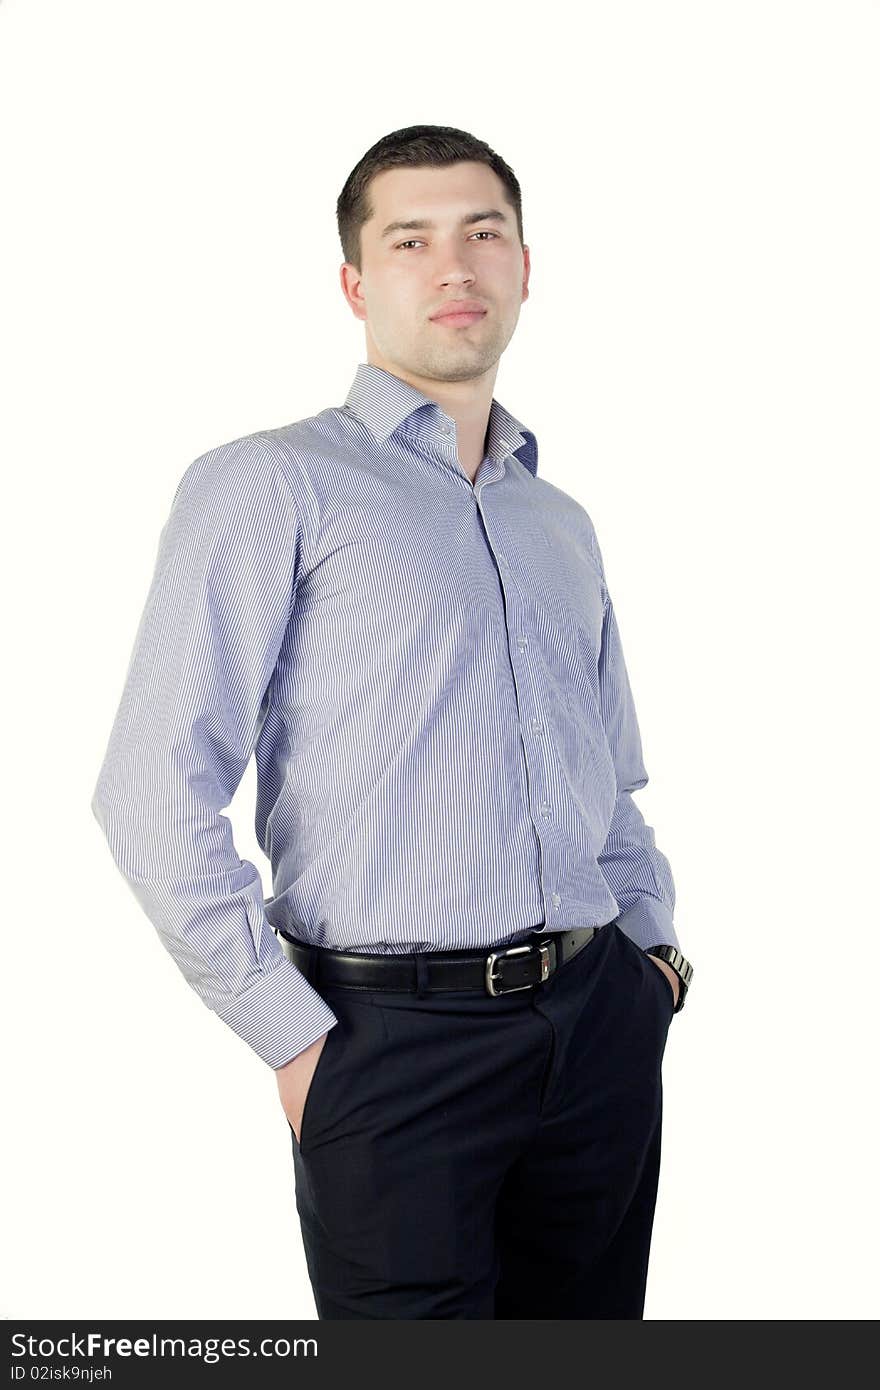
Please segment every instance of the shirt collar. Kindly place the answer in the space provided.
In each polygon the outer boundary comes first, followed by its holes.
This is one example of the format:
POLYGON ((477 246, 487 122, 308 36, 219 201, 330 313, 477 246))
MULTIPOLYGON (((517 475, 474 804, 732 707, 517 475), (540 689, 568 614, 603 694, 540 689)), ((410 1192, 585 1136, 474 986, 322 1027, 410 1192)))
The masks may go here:
MULTIPOLYGON (((429 406, 434 412, 438 425, 442 422, 453 423, 437 402, 401 378, 371 363, 360 362, 344 404, 373 434, 382 444, 415 412, 429 406)), ((517 456, 534 477, 537 472, 537 437, 493 397, 490 410, 487 432, 487 455, 500 462, 511 455, 517 456)))

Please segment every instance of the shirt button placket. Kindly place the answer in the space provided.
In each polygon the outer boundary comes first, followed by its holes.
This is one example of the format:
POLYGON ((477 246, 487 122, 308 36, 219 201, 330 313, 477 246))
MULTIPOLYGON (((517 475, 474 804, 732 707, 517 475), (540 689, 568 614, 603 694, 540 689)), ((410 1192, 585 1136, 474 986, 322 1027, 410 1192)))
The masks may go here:
MULTIPOLYGON (((508 586, 504 583, 511 569, 503 555, 496 553, 496 562, 504 584, 505 602, 505 614, 508 624, 508 648, 511 661, 511 668, 519 702, 521 709, 523 704, 523 684, 512 656, 510 625, 511 613, 516 601, 516 593, 515 586, 508 586)), ((529 730, 535 739, 540 739, 544 731, 543 721, 534 715, 529 721, 529 730)), ((515 640, 517 650, 526 664, 529 641, 525 635, 519 634, 515 640)), ((552 820, 553 810, 549 802, 544 799, 538 808, 541 819, 546 823, 552 820)), ((548 917, 562 906, 561 896, 555 892, 548 898, 553 911, 548 911, 548 917)), ((528 741, 524 737, 523 741, 527 770, 531 776, 532 763, 528 741)), ((490 533, 477 493, 477 502, 481 512, 487 537, 490 533)), ((542 867, 544 860, 544 842, 540 837, 542 867)))

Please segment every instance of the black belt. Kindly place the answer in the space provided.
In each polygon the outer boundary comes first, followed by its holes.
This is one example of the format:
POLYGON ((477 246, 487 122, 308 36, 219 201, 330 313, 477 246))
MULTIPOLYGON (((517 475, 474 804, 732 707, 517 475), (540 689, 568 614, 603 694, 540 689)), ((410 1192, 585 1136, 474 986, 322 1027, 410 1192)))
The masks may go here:
POLYGON ((274 928, 285 954, 301 971, 314 987, 337 985, 355 990, 425 993, 454 990, 483 990, 491 995, 505 994, 543 983, 591 942, 601 927, 584 927, 562 932, 543 932, 537 928, 517 943, 488 951, 469 949, 408 954, 371 954, 336 950, 307 943, 274 928))

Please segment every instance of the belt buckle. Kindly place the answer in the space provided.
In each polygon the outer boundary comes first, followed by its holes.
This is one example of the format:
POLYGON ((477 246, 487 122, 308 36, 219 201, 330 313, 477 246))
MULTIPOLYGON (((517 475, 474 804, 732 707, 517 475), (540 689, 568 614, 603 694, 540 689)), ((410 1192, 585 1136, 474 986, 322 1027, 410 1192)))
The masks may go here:
POLYGON ((549 975, 549 945, 534 943, 534 944, 504 948, 491 953, 487 956, 485 975, 486 987, 489 994, 495 996, 530 988, 535 984, 545 981, 549 975), (495 964, 499 959, 516 954, 529 953, 537 950, 541 955, 541 973, 539 981, 532 981, 520 986, 512 986, 507 989, 495 987, 499 979, 494 973, 495 964))

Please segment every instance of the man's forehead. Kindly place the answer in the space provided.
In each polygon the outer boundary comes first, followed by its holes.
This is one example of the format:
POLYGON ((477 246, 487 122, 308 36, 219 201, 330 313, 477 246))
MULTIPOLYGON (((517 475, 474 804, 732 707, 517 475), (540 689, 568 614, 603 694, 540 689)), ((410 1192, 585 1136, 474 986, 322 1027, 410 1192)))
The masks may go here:
POLYGON ((473 177, 463 178, 462 164, 449 166, 384 170, 371 181, 368 196, 371 207, 370 228, 381 235, 391 221, 418 223, 426 227, 433 222, 454 224, 475 218, 476 213, 493 213, 499 222, 509 220, 499 179, 486 165, 467 166, 479 172, 473 177))

